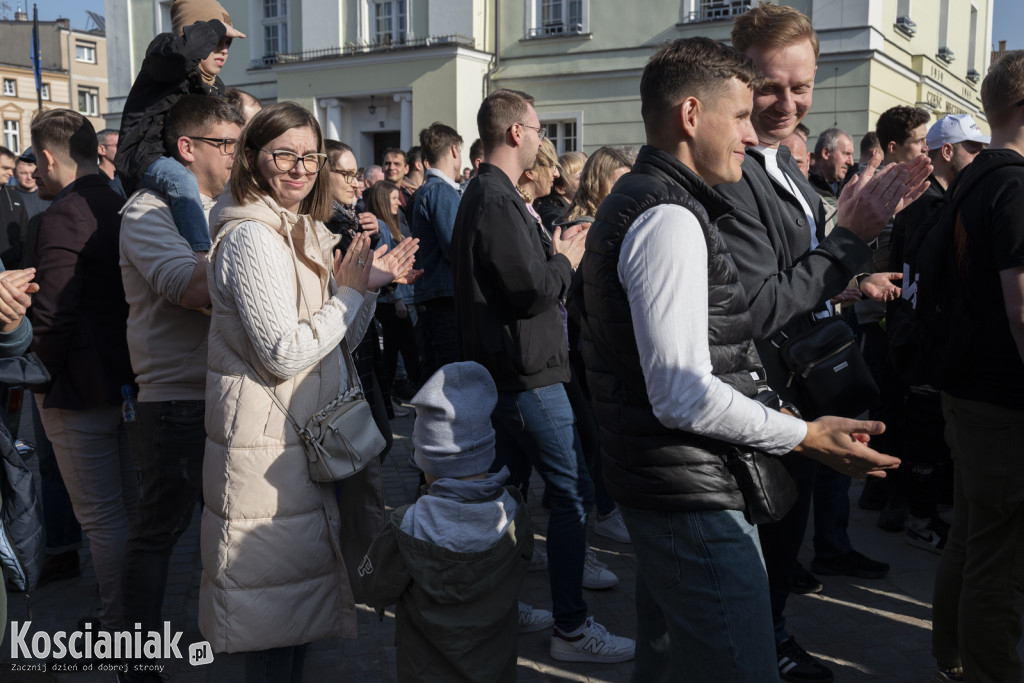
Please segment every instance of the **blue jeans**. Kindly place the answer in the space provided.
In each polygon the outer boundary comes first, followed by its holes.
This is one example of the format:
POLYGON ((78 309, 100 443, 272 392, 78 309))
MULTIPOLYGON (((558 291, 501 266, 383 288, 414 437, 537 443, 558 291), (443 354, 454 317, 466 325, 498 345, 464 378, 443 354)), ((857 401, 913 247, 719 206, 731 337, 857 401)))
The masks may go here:
MULTIPOLYGON (((578 437, 573 426, 574 416, 563 386, 557 384, 521 392, 499 392, 497 406, 491 418, 496 432, 496 467, 508 466, 511 472, 523 471, 523 463, 530 463, 545 481, 551 506, 547 534, 548 565, 554 618, 559 629, 566 631, 577 629, 587 618, 587 607, 582 595, 582 573, 587 542, 586 535, 587 514, 593 505, 593 487, 583 459, 578 437)), ((520 482, 510 481, 513 486, 520 482)))
POLYGON ((442 366, 459 360, 459 356, 455 308, 448 310, 445 306, 416 305, 417 312, 416 333, 421 346, 420 350, 422 359, 422 377, 409 378, 414 381, 425 382, 442 366))
POLYGON ((161 157, 152 163, 143 174, 138 187, 159 191, 166 198, 170 205, 172 216, 180 234, 189 244, 193 251, 208 251, 211 245, 207 218, 204 210, 196 177, 180 163, 172 157, 161 157))
POLYGON ((122 566, 122 594, 125 628, 132 629, 135 623, 141 623, 143 632, 161 630, 162 608, 167 581, 169 560, 176 542, 189 525, 196 505, 200 498, 202 469, 206 434, 204 425, 205 401, 140 402, 136 404, 136 420, 127 424, 140 485, 139 518, 128 540, 122 566))
POLYGON ((741 511, 668 512, 632 509, 619 505, 637 556, 636 608, 637 612, 636 662, 632 680, 638 683, 685 681, 692 683, 729 681, 733 683, 775 681, 778 675, 767 579, 755 528, 746 522, 741 511))

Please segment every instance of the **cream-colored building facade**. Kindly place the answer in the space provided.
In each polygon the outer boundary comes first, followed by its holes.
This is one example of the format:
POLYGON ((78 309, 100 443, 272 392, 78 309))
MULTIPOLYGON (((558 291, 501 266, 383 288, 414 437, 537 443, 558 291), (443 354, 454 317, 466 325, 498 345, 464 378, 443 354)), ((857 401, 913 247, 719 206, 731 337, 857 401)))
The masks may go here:
MULTIPOLYGON (((362 165, 377 161, 384 146, 414 146, 418 131, 438 119, 456 127, 469 144, 476 136, 475 112, 486 92, 501 87, 525 90, 536 97, 538 113, 560 152, 577 149, 589 152, 602 145, 638 145, 644 141, 639 102, 639 78, 646 60, 664 41, 699 35, 728 41, 732 20, 755 4, 749 0, 644 0, 641 4, 611 0, 222 0, 237 27, 249 36, 235 43, 222 76, 228 85, 242 88, 265 102, 293 99, 316 113, 327 135, 352 144, 362 165)), ((993 0, 792 0, 784 2, 810 15, 822 42, 813 107, 806 121, 813 133, 836 124, 858 139, 874 126, 880 112, 899 103, 921 106, 936 118, 946 113, 971 112, 985 129, 979 97, 980 81, 988 67, 993 0)), ((152 36, 170 27, 168 0, 106 0, 111 63, 111 123, 117 124, 119 111, 152 36)))
MULTIPOLYGON (((227 85, 241 88, 266 103, 291 99, 316 113, 326 135, 350 143, 363 166, 379 161, 383 148, 395 146, 405 149, 418 143, 418 131, 439 120, 455 127, 470 144, 476 136, 475 113, 485 94, 487 75, 493 61, 494 0, 266 0, 222 0, 234 23, 248 38, 235 41, 221 76, 227 85)), ((118 125, 124 99, 154 34, 170 29, 169 3, 146 0, 106 0, 107 23, 120 71, 112 74, 111 125, 118 125)))
MULTIPOLYGON (((39 23, 42 65, 41 92, 43 109, 68 108, 84 113, 98 131, 106 127, 105 116, 108 93, 106 41, 104 33, 98 30, 87 31, 71 28, 68 19, 39 23)), ((19 13, 13 21, 0 21, 0 119, 2 123, 2 145, 19 153, 29 146, 31 122, 39 107, 34 75, 30 60, 32 23, 24 13, 19 13)))

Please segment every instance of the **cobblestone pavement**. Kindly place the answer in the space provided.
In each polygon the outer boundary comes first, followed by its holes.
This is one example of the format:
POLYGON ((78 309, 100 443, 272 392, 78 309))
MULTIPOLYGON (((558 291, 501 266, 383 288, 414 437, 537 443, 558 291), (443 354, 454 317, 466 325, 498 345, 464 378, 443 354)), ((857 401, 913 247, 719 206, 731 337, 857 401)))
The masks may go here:
MULTIPOLYGON (((850 530, 855 547, 874 558, 891 562, 892 572, 882 581, 825 576, 825 591, 819 595, 791 597, 788 612, 788 626, 803 646, 828 662, 839 682, 896 681, 928 681, 933 670, 930 649, 931 592, 938 556, 906 545, 901 534, 884 533, 874 525, 876 513, 863 512, 853 503, 850 530)), ((349 683, 386 683, 395 680, 393 612, 388 612, 382 621, 373 611, 362 606, 359 613, 359 637, 353 640, 321 642, 311 646, 306 661, 306 681, 334 680, 349 683)), ((45 586, 32 596, 30 617, 25 595, 9 595, 9 621, 32 620, 31 632, 73 630, 80 618, 95 614, 98 602, 94 577, 87 550, 82 552, 83 576, 45 586)), ((202 640, 196 625, 200 565, 198 513, 173 553, 163 615, 183 634, 180 643, 184 655, 188 644, 202 640)), ((592 534, 591 542, 601 559, 620 577, 620 585, 606 591, 585 591, 591 613, 614 634, 631 636, 636 632, 633 599, 635 560, 628 546, 592 534)), ((519 638, 519 680, 531 683, 561 681, 618 683, 630 680, 633 663, 609 665, 559 663, 549 658, 547 634, 537 632, 519 638)), ((410 503, 417 486, 417 472, 410 464, 412 419, 395 420, 395 446, 385 464, 385 496, 389 507, 410 503)), ((48 681, 115 682, 115 673, 108 671, 57 672, 15 671, 11 667, 41 663, 12 657, 9 625, 0 649, 0 683, 28 683, 48 681)), ((173 683, 232 683, 243 680, 242 656, 217 654, 211 664, 192 667, 184 660, 169 660, 167 670, 173 683)), ((523 600, 549 610, 551 605, 546 573, 528 573, 521 595, 523 600)), ((540 505, 540 480, 535 477, 531 508, 536 540, 543 546, 547 515, 540 505)), ((810 561, 810 546, 806 543, 802 559, 810 561)), ((860 489, 855 482, 850 498, 855 501, 860 489)))

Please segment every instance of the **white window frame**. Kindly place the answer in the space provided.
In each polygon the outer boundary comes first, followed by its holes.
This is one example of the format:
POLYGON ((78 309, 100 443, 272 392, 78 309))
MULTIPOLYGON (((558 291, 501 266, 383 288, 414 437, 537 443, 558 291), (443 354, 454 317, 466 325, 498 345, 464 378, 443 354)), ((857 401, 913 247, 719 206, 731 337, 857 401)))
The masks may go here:
POLYGON ((84 63, 97 64, 96 43, 93 43, 81 41, 76 41, 75 46, 75 58, 77 62, 84 63))
POLYGON ((569 112, 545 113, 539 115, 540 124, 547 129, 549 138, 554 145, 559 156, 569 151, 582 151, 582 112, 569 112), (571 125, 574 134, 571 136, 567 135, 567 125, 571 125), (567 147, 565 142, 569 139, 574 140, 574 146, 567 147), (556 130, 552 136, 552 126, 556 130))
POLYGON ((95 117, 99 116, 99 91, 97 88, 83 87, 78 87, 78 110, 82 115, 95 117), (83 109, 83 95, 85 99, 84 102, 85 105, 83 109))
POLYGON ((261 29, 261 35, 264 57, 269 57, 289 52, 289 24, 290 0, 256 0, 260 3, 261 29), (272 28, 276 35, 275 39, 277 44, 277 50, 271 49, 268 33, 272 28), (274 11, 273 16, 268 16, 269 5, 274 11))
POLYGON ((43 101, 50 101, 51 97, 51 89, 49 83, 41 83, 40 90, 40 96, 43 101))
POLYGON ((544 38, 587 34, 589 30, 589 0, 526 0, 527 4, 527 38, 544 38), (544 18, 546 10, 548 17, 544 18))
POLYGON ((13 78, 3 78, 3 96, 8 97, 17 97, 17 81, 13 78))
POLYGON ((20 121, 13 119, 4 119, 3 125, 4 146, 17 154, 21 153, 20 126, 20 121))
POLYGON ((411 39, 410 25, 409 0, 373 0, 372 5, 372 14, 369 18, 371 25, 372 42, 377 45, 403 44, 411 39), (387 18, 390 23, 390 30, 382 30, 381 21, 385 18, 381 15, 384 8, 388 9, 387 18))
POLYGON ((161 0, 158 4, 157 10, 159 14, 160 28, 160 32, 169 32, 172 30, 171 9, 172 2, 169 0, 161 0))

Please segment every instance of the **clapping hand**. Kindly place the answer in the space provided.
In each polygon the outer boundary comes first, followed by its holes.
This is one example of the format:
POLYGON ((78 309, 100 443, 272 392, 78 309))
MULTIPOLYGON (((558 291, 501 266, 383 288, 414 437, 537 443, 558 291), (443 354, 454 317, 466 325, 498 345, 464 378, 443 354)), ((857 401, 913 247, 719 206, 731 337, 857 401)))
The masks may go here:
POLYGON ((400 284, 411 284, 422 274, 422 270, 414 271, 412 267, 414 263, 414 256, 419 247, 419 240, 415 238, 408 238, 403 240, 394 249, 388 250, 387 245, 382 245, 374 252, 368 285, 368 289, 375 290, 393 282, 400 284))

